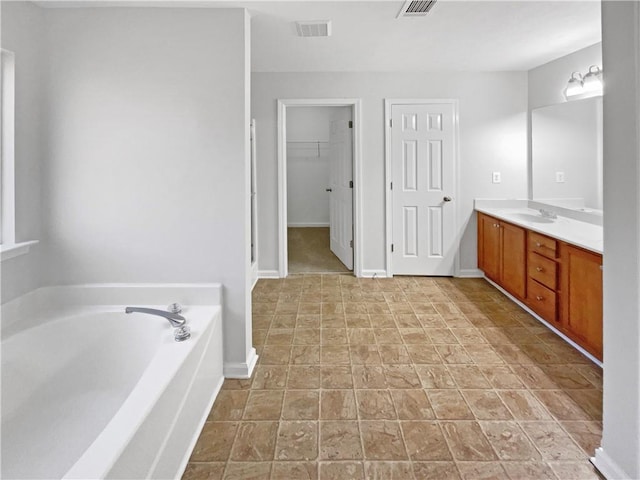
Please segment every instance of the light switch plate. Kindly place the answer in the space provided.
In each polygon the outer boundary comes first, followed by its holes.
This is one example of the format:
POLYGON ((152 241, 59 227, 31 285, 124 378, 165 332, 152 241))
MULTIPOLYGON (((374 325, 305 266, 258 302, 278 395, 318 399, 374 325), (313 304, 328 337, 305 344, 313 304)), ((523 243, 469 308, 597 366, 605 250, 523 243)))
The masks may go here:
POLYGON ((492 183, 496 184, 501 183, 501 173, 499 172, 493 172, 492 175, 492 183))
POLYGON ((556 183, 564 183, 565 181, 565 176, 564 172, 560 171, 558 172, 556 172, 556 183))

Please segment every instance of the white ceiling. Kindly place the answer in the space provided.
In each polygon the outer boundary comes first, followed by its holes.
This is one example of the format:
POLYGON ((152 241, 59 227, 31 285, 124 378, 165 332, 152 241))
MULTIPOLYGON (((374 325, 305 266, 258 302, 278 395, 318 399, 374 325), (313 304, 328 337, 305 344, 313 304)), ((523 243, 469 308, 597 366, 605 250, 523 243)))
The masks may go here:
POLYGON ((419 71, 525 71, 601 41, 600 0, 573 1, 569 0, 542 1, 532 0, 498 1, 470 0, 439 0, 427 16, 395 19, 405 0, 312 1, 308 0, 253 1, 235 0, 42 0, 33 2, 43 7, 127 6, 220 8, 229 7, 247 7, 252 15, 252 68, 253 72, 419 71), (324 20, 332 20, 332 36, 327 38, 301 38, 296 35, 295 21, 324 20))
POLYGON ((287 1, 245 3, 252 15, 252 70, 258 72, 361 71, 518 71, 527 70, 601 41, 600 1, 499 1, 495 2, 439 0, 427 16, 395 19, 404 1, 381 1, 333 2, 287 1), (319 20, 332 19, 332 36, 328 38, 302 38, 296 36, 294 21, 299 20, 319 20))

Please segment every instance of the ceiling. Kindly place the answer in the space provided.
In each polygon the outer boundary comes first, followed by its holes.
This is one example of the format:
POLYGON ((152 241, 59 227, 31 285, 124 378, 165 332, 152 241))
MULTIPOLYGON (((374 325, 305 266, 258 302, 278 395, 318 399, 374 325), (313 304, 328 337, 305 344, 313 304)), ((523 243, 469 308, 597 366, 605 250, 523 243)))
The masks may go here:
POLYGON ((286 1, 245 3, 252 15, 252 71, 259 72, 365 71, 518 71, 527 70, 601 41, 600 1, 499 1, 495 2, 439 0, 427 16, 395 19, 405 1, 381 1, 333 2, 286 1), (332 20, 332 36, 327 38, 303 38, 296 36, 295 20, 332 20))
POLYGON ((405 0, 314 1, 308 0, 253 1, 233 0, 81 0, 61 1, 42 0, 34 2, 43 7, 98 6, 198 7, 203 8, 247 7, 252 15, 252 71, 256 72, 421 71, 525 71, 601 41, 600 0, 573 1, 567 0, 544 1, 530 0, 503 1, 465 0, 439 0, 426 17, 396 18, 405 0), (323 38, 303 38, 296 35, 295 21, 324 20, 332 20, 332 36, 323 38))

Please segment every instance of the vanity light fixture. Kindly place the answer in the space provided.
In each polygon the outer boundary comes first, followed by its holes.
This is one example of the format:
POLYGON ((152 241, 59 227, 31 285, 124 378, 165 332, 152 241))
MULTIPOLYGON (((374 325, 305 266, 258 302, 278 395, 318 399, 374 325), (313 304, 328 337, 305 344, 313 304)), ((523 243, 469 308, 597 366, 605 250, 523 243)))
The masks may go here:
POLYGON ((597 65, 592 65, 589 69, 588 73, 584 76, 583 81, 583 85, 584 93, 590 93, 594 92, 597 93, 602 94, 603 89, 602 74, 602 70, 597 65))
POLYGON ((588 73, 583 76, 580 72, 573 72, 564 91, 565 98, 568 100, 572 97, 577 97, 582 98, 602 95, 603 91, 602 73, 602 69, 595 65, 591 65, 589 69, 588 73))
POLYGON ((565 97, 567 98, 582 94, 583 92, 583 79, 582 75, 578 72, 573 72, 568 82, 564 92, 565 97))

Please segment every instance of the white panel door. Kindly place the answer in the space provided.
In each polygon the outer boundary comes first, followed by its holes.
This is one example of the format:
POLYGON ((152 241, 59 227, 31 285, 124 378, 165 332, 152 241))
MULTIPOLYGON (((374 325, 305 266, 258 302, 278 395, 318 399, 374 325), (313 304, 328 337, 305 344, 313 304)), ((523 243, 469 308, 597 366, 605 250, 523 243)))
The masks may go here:
POLYGON ((450 275, 454 274, 455 244, 455 222, 453 193, 455 184, 455 107, 453 103, 436 103, 432 104, 392 105, 391 147, 392 161, 392 233, 393 237, 392 274, 421 275, 450 275))
POLYGON ((330 203, 330 249, 348 269, 353 270, 353 190, 352 186, 353 172, 353 144, 351 124, 351 107, 346 107, 332 108, 330 131, 330 183, 329 187, 330 203))

